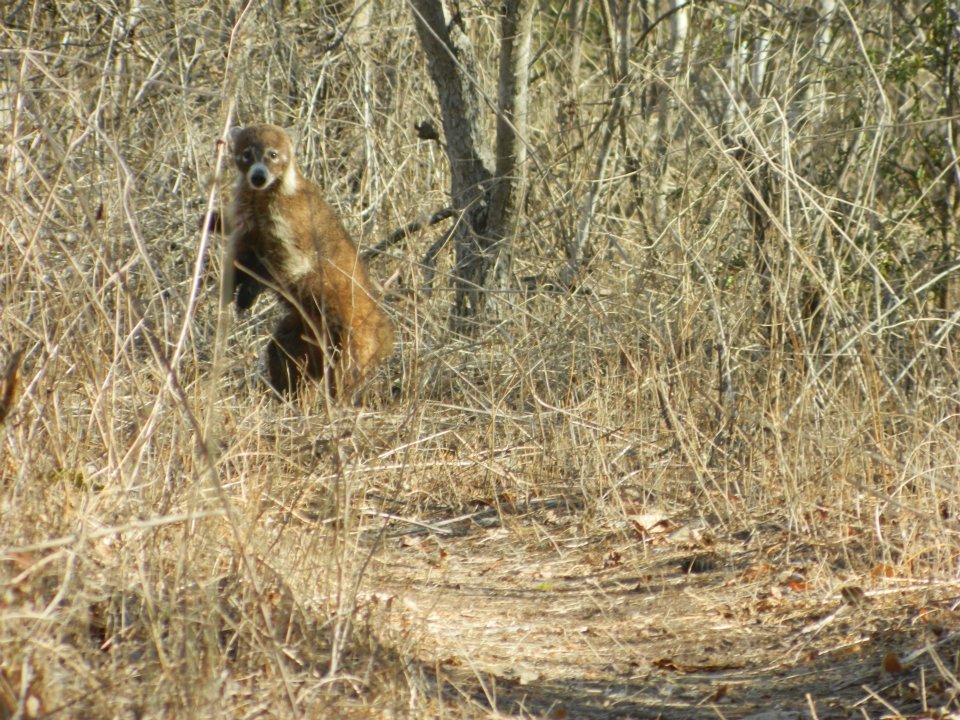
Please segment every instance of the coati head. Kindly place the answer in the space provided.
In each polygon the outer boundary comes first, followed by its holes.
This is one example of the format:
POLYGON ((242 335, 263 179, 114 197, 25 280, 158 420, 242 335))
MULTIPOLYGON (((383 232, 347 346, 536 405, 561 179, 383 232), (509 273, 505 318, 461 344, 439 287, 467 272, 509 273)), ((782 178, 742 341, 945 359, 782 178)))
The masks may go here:
POLYGON ((282 128, 267 124, 258 124, 243 128, 237 127, 232 128, 229 134, 230 144, 236 166, 241 175, 241 183, 254 191, 267 191, 278 187, 283 194, 292 195, 298 190, 298 177, 292 140, 282 128))

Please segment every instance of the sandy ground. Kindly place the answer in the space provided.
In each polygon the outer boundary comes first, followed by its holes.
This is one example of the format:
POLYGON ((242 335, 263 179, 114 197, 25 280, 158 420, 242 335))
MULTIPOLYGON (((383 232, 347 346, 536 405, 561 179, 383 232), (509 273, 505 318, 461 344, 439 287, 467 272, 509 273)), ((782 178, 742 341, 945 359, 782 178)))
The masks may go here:
POLYGON ((416 651, 425 692, 441 694, 447 702, 473 707, 480 717, 494 709, 506 716, 564 718, 823 718, 920 716, 941 717, 957 710, 955 676, 960 643, 959 582, 907 582, 883 566, 861 581, 844 583, 843 558, 852 548, 798 540, 796 534, 772 525, 721 537, 705 526, 650 514, 632 520, 631 533, 613 532, 601 542, 577 537, 575 516, 552 509, 503 516, 487 513, 442 529, 446 534, 398 529, 374 562, 368 584, 376 601, 386 604, 394 633, 416 651))

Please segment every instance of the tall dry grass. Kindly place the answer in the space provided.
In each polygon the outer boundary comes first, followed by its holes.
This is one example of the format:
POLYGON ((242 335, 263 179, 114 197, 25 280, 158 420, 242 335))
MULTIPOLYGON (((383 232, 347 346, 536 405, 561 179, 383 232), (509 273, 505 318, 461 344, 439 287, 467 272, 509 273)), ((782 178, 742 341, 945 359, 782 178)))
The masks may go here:
MULTIPOLYGON (((434 273, 422 261, 446 225, 415 232, 371 261, 399 330, 398 350, 363 409, 331 408, 315 393, 290 403, 267 396, 258 363, 273 307, 263 301, 218 341, 221 239, 198 233, 198 221, 220 181, 218 140, 229 123, 268 120, 298 130, 300 163, 323 186, 361 246, 370 247, 404 224, 448 205, 443 147, 417 138, 414 122, 439 119, 409 13, 402 3, 265 3, 35 2, 4 5, 0 85, 3 136, 0 207, 0 360, 24 349, 18 401, 0 431, 0 659, 0 715, 35 714, 38 703, 67 716, 309 716, 390 711, 411 716, 446 712, 420 684, 410 640, 384 632, 375 588, 364 582, 393 518, 432 522, 477 506, 560 500, 580 514, 584 536, 629 532, 625 517, 640 505, 703 518, 723 532, 778 522, 806 540, 842 545, 845 571, 866 574, 879 565, 933 583, 954 579, 958 566, 956 272, 956 111, 946 100, 951 82, 915 18, 922 9, 866 6, 822 24, 799 7, 781 15, 704 13, 683 46, 636 9, 626 103, 605 164, 596 159, 613 87, 614 44, 599 6, 587 8, 576 64, 562 4, 544 2, 536 22, 530 194, 516 246, 511 316, 472 339, 449 332, 451 248, 440 249, 434 273), (732 66, 767 37, 765 86, 747 92, 732 66), (589 187, 598 188, 590 235, 575 276, 568 262, 589 187)), ((497 17, 488 3, 463 5, 490 97, 494 97, 497 17)))

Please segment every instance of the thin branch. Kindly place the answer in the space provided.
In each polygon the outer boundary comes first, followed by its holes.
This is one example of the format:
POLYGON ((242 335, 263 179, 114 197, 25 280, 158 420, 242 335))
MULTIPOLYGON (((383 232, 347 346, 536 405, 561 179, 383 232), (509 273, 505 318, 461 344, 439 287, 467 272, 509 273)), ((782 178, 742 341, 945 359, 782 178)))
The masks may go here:
POLYGON ((365 260, 384 253, 386 250, 418 232, 424 228, 432 226, 459 213, 456 209, 448 207, 435 212, 427 218, 411 222, 393 232, 374 246, 362 251, 361 255, 365 260))

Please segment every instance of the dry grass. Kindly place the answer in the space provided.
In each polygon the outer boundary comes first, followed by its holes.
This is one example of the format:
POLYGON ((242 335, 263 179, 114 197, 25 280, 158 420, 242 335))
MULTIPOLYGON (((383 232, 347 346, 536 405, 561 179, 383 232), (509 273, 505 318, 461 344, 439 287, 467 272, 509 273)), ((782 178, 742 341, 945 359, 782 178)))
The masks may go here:
MULTIPOLYGON (((491 713, 554 716, 738 716, 768 704, 833 716, 911 713, 938 706, 956 713, 960 509, 955 285, 957 229, 956 111, 945 98, 953 75, 937 72, 936 29, 925 40, 892 9, 872 6, 834 18, 828 54, 810 51, 819 26, 802 12, 708 16, 682 59, 670 57, 668 23, 659 24, 631 54, 628 103, 606 164, 595 157, 612 90, 602 12, 589 8, 578 78, 570 82, 566 18, 546 2, 537 19, 530 196, 514 259, 518 286, 509 318, 470 339, 449 332, 451 249, 441 250, 435 275, 420 264, 445 224, 409 236, 372 261, 399 329, 399 348, 362 409, 332 408, 315 394, 289 404, 266 395, 259 361, 272 308, 265 300, 225 330, 217 310, 221 240, 196 231, 219 180, 217 140, 230 122, 271 121, 299 131, 299 157, 364 247, 446 204, 446 158, 438 144, 418 140, 412 125, 425 117, 440 125, 409 12, 402 3, 375 2, 370 26, 345 3, 262 3, 239 13, 227 2, 158 3, 40 2, 6 3, 0 53, 0 365, 24 351, 3 382, 6 421, 0 426, 0 717, 482 717, 491 713), (771 43, 764 90, 724 116, 735 40, 753 43, 764 27, 771 43), (571 293, 566 259, 590 183, 601 187, 577 289, 571 293), (773 679, 819 656, 859 684, 773 679), (712 689, 725 668, 745 687, 780 687, 765 698, 712 689), (912 661, 901 674, 871 675, 888 649, 912 661), (666 694, 665 674, 698 670, 710 677, 666 694), (538 638, 546 625, 571 630, 563 650, 538 638), (650 694, 642 703, 606 691, 620 684, 650 694), (861 655, 830 655, 841 647, 872 648, 861 655), (652 634, 627 635, 642 621, 652 634)), ((486 3, 464 3, 488 89, 494 87, 497 19, 486 3)))

